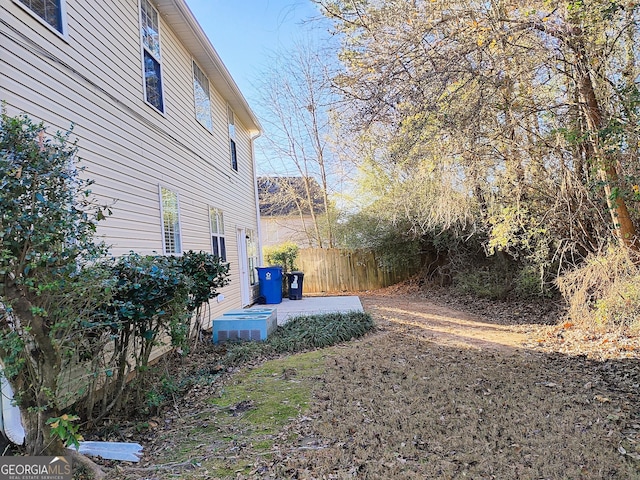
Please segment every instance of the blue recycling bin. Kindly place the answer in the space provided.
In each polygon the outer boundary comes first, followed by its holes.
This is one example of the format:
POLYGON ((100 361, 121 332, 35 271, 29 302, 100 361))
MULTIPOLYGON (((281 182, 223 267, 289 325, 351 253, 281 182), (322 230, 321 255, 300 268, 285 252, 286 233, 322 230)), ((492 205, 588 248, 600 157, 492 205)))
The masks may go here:
POLYGON ((278 304, 282 302, 282 281, 283 277, 282 272, 282 267, 278 266, 273 266, 269 267, 257 267, 259 283, 259 291, 261 296, 264 297, 266 304, 278 304))

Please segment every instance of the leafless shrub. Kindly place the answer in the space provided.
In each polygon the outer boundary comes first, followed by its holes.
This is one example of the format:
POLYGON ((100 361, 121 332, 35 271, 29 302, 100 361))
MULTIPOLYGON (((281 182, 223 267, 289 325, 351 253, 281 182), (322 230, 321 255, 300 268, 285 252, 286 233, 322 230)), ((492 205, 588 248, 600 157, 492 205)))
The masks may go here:
POLYGON ((593 327, 602 328, 616 328, 628 329, 636 332, 640 330, 640 255, 627 249, 613 248, 605 253, 591 256, 582 266, 563 275, 557 282, 559 288, 569 305, 569 316, 574 321, 588 324, 593 327))

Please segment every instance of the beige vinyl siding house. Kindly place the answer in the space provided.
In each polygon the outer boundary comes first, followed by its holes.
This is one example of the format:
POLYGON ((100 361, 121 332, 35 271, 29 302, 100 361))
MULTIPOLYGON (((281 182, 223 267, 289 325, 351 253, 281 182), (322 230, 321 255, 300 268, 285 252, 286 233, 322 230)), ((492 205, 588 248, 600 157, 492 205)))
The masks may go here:
POLYGON ((231 284, 222 291, 224 299, 211 305, 211 316, 252 303, 257 294, 249 266, 257 264, 253 239, 258 238, 259 222, 252 141, 261 133, 260 124, 212 46, 183 0, 116 0, 105 2, 81 0, 51 0, 47 2, 59 6, 60 27, 38 10, 41 2, 7 0, 0 3, 0 101, 5 103, 9 114, 25 113, 54 129, 67 130, 71 124, 88 177, 96 180, 93 190, 100 202, 110 204, 113 214, 99 226, 98 234, 110 245, 112 254, 121 255, 131 250, 145 254, 194 250, 214 251, 209 210, 217 209, 223 216, 224 232, 216 235, 224 239, 227 260, 231 265, 231 284), (161 75, 161 108, 149 100, 145 68, 149 52, 141 31, 146 22, 143 13, 150 10, 157 24, 151 34, 159 46, 158 64, 161 75), (202 121, 202 98, 197 110, 196 97, 203 93, 194 86, 194 78, 208 83, 210 125, 202 121), (162 191, 171 192, 177 204, 179 222, 171 227, 165 227, 174 203, 166 203, 163 224, 162 191), (237 167, 232 166, 229 130, 229 112, 233 112, 237 167))
POLYGON ((290 242, 301 248, 315 248, 319 244, 314 223, 324 216, 325 210, 320 186, 314 178, 310 177, 290 176, 280 176, 278 177, 261 177, 257 178, 261 228, 261 246, 266 247, 271 247, 290 242), (312 197, 311 206, 306 193, 307 185, 310 190, 312 197))

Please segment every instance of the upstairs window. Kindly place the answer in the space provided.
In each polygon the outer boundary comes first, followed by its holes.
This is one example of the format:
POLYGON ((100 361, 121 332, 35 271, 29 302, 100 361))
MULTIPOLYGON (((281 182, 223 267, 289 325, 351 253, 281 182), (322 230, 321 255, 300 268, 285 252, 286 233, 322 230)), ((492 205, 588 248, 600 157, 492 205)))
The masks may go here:
POLYGON ((161 206, 161 210, 163 233, 163 250, 165 254, 182 254, 180 223, 178 197, 177 193, 161 186, 160 188, 161 206))
POLYGON ((226 262, 226 244, 224 234, 224 228, 223 213, 220 209, 209 207, 210 226, 212 242, 212 253, 220 258, 224 262, 226 262))
POLYGON ((18 0, 51 27, 61 33, 63 32, 62 23, 62 0, 18 0))
POLYGON ((204 74, 200 68, 193 62, 194 94, 196 119, 206 128, 211 132, 213 127, 212 123, 210 94, 208 78, 204 74))
POLYGON ((145 91, 145 100, 160 112, 164 111, 162 88, 160 45, 158 14, 148 0, 141 0, 141 35, 143 47, 143 64, 145 91))
POLYGON ((231 166, 233 170, 238 171, 237 153, 236 146, 236 135, 235 120, 233 111, 228 107, 228 116, 229 132, 230 148, 231 166))

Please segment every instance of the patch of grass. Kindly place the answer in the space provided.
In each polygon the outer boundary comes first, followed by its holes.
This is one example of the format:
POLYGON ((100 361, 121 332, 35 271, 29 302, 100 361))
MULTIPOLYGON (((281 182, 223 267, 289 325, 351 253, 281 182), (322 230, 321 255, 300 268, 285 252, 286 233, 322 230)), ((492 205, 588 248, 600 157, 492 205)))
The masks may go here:
POLYGON ((237 377, 233 384, 226 387, 219 398, 212 398, 210 402, 257 428, 264 432, 275 432, 308 407, 311 393, 311 383, 310 378, 321 374, 323 370, 323 359, 327 354, 320 350, 269 361, 261 366, 237 377))
MULTIPOLYGON (((295 418, 309 409, 312 387, 325 370, 325 357, 333 354, 331 350, 318 348, 326 347, 362 336, 375 328, 371 315, 360 312, 342 313, 293 317, 286 325, 278 327, 266 342, 249 342, 227 343, 219 348, 226 349, 223 366, 238 366, 282 354, 289 356, 266 361, 258 367, 235 374, 232 381, 223 387, 215 397, 202 398, 203 410, 187 418, 180 418, 173 425, 170 436, 179 431, 184 438, 168 441, 176 445, 163 456, 163 463, 180 465, 175 471, 183 480, 202 478, 203 471, 211 478, 237 478, 250 473, 258 460, 272 458, 276 435, 295 418)), ((207 387, 223 368, 217 363, 203 367, 176 382, 165 381, 167 377, 160 377, 157 395, 174 395, 177 390, 182 392, 193 386, 207 387)), ((290 431, 288 439, 295 444, 298 434, 290 431)))
POLYGON ((192 461, 200 465, 194 470, 185 470, 180 472, 181 479, 202 478, 203 470, 214 479, 237 478, 238 474, 248 474, 254 466, 248 459, 269 458, 273 447, 275 435, 294 418, 308 410, 314 381, 325 371, 325 358, 333 353, 324 349, 266 361, 260 366, 236 374, 230 383, 224 386, 219 395, 206 401, 201 413, 190 418, 189 426, 184 428, 184 434, 188 441, 180 440, 179 447, 164 460, 168 462, 183 463, 192 461))
POLYGON ((273 440, 261 440, 263 441, 258 441, 253 443, 252 445, 255 451, 270 451, 273 447, 274 443, 273 440))

